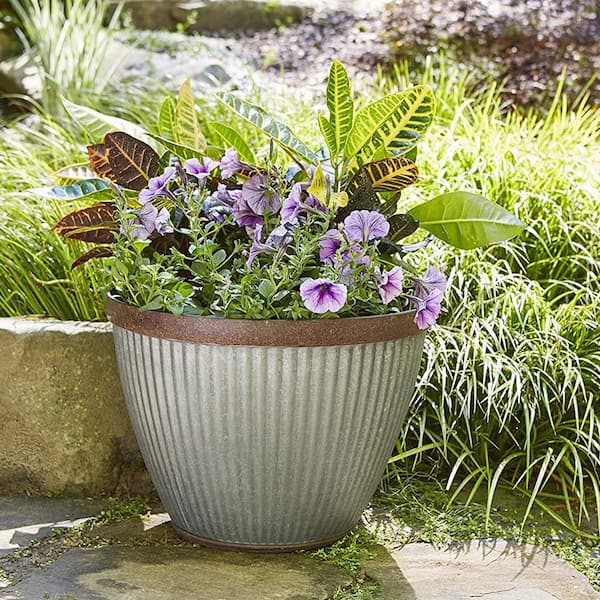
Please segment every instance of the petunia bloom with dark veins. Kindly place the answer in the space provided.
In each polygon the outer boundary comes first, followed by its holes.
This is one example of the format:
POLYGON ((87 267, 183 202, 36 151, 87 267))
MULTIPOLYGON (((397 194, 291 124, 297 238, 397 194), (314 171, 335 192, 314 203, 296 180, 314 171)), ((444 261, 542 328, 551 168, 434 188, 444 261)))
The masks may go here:
POLYGON ((344 230, 347 236, 350 241, 356 241, 365 243, 371 240, 384 237, 388 234, 390 226, 384 215, 376 211, 356 210, 350 213, 344 220, 344 230))
POLYGON ((204 203, 203 209, 205 214, 212 220, 222 222, 224 221, 225 215, 233 213, 234 207, 237 200, 241 198, 241 190, 237 189, 231 190, 227 188, 224 184, 219 183, 216 191, 209 196, 204 203))
POLYGON ((415 295, 411 299, 417 311, 414 320, 419 329, 425 329, 430 326, 435 324, 441 312, 441 304, 443 296, 443 292, 438 289, 432 289, 428 292, 423 291, 422 288, 415 288, 415 295))
POLYGON ((336 283, 326 278, 313 279, 309 278, 304 281, 300 287, 300 294, 306 308, 310 311, 316 314, 323 314, 327 312, 337 312, 345 305, 347 298, 347 288, 344 284, 336 283))
POLYGON ((228 148, 220 161, 220 166, 221 176, 225 179, 230 178, 240 172, 243 167, 243 163, 239 159, 237 151, 233 148, 228 148))
POLYGON ((311 195, 305 192, 306 184, 296 183, 292 188, 288 196, 283 202, 280 213, 282 223, 285 224, 289 223, 294 225, 298 224, 301 216, 310 213, 314 213, 318 212, 327 213, 328 209, 315 198, 311 195))
POLYGON ((253 176, 244 182, 242 188, 242 195, 247 204, 253 212, 259 215, 263 215, 268 212, 276 213, 280 207, 280 197, 277 191, 271 187, 267 176, 258 174, 253 176))
POLYGON ((404 278, 402 269, 397 266, 389 270, 382 273, 377 273, 378 287, 378 291, 383 303, 387 305, 393 300, 403 293, 403 282, 404 278))
POLYGON ((236 190, 240 193, 236 194, 234 203, 232 208, 232 212, 235 220, 239 227, 253 228, 263 224, 264 222, 263 216, 256 213, 252 210, 244 198, 241 190, 236 190))
POLYGON ((195 177, 199 181, 204 181, 215 168, 219 166, 219 162, 204 156, 201 162, 196 158, 187 159, 184 163, 184 168, 187 173, 195 177))
POLYGON ((146 203, 141 208, 136 216, 130 223, 132 230, 131 235, 139 239, 144 240, 148 239, 152 233, 156 232, 160 235, 173 232, 173 229, 169 223, 170 214, 166 208, 162 208, 160 211, 151 203, 146 203))
POLYGON ((164 196, 170 197, 171 195, 168 189, 168 184, 171 179, 176 173, 176 168, 171 166, 166 168, 164 172, 159 176, 151 178, 148 182, 147 188, 140 191, 138 198, 140 204, 144 205, 152 201, 153 199, 164 196))
POLYGON ((335 229, 329 229, 318 241, 320 249, 319 252, 319 257, 322 262, 329 262, 332 264, 338 250, 341 246, 344 238, 339 230, 335 229))

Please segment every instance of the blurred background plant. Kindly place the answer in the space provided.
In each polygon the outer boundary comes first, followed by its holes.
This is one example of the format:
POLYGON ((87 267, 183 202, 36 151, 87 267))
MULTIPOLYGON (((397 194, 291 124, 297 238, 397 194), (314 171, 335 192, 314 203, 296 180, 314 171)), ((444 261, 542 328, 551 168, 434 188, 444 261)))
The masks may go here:
POLYGON ((42 109, 49 114, 56 115, 62 110, 61 95, 74 102, 89 102, 92 96, 103 93, 119 64, 119 57, 112 54, 109 59, 110 43, 120 15, 120 7, 114 11, 106 26, 109 4, 108 0, 10 0, 21 30, 24 44, 27 50, 35 59, 41 80, 41 92, 40 101, 42 109))

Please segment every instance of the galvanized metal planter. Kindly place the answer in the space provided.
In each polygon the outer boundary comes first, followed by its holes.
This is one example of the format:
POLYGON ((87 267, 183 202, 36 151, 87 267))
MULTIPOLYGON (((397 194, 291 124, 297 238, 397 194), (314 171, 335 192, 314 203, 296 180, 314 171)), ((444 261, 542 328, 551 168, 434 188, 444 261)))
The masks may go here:
POLYGON ((130 417, 143 455, 158 493, 180 534, 206 545, 265 551, 282 551, 328 545, 356 526, 381 477, 399 431, 413 391, 422 352, 424 335, 413 323, 414 313, 345 319, 294 321, 256 321, 223 319, 214 317, 178 317, 167 313, 145 312, 109 298, 108 313, 113 325, 118 362, 130 417))

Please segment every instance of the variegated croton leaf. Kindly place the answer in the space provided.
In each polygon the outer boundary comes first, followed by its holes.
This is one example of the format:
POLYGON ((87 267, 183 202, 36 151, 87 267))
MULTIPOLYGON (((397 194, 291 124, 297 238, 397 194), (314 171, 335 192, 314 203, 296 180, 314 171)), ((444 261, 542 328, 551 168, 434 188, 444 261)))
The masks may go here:
POLYGON ((103 144, 96 144, 88 146, 88 153, 91 165, 97 175, 101 177, 107 178, 121 186, 133 190, 140 191, 146 187, 150 178, 154 177, 158 173, 160 159, 159 155, 147 144, 124 132, 115 132, 106 134, 103 144))
POLYGON ((66 238, 100 244, 110 244, 114 242, 114 232, 118 230, 118 226, 115 220, 116 216, 116 208, 113 203, 107 202, 95 205, 74 211, 66 215, 54 226, 52 231, 61 235, 66 238))
POLYGON ((82 265, 92 259, 100 258, 104 258, 112 256, 113 252, 111 248, 106 246, 96 246, 91 249, 76 259, 71 265, 71 271, 77 267, 82 265))

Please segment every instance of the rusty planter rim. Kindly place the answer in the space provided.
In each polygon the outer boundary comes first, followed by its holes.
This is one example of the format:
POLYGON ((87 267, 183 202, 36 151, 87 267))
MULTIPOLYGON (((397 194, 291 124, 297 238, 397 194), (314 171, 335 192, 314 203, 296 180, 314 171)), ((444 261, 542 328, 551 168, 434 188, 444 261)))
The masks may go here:
POLYGON ((343 318, 292 320, 266 320, 234 319, 215 316, 178 315, 157 311, 145 311, 121 301, 109 294, 107 300, 107 315, 112 324, 123 329, 151 337, 191 343, 240 346, 301 347, 315 347, 365 344, 390 341, 422 334, 414 322, 416 310, 380 315, 343 318))

